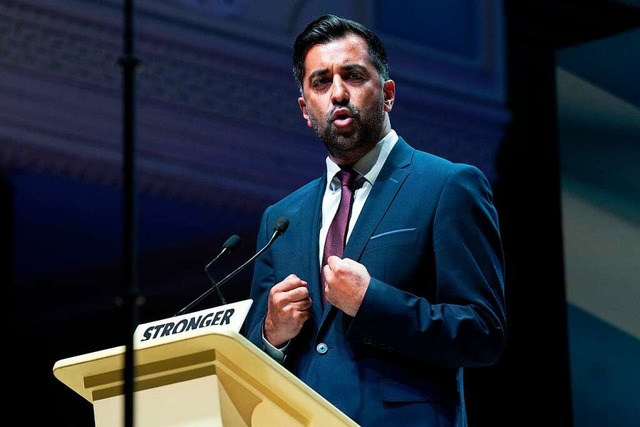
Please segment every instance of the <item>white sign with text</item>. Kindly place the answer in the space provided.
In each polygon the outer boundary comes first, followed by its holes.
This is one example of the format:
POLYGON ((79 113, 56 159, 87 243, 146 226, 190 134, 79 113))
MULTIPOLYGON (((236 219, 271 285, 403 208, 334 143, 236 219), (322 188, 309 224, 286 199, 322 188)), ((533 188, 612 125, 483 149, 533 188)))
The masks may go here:
POLYGON ((241 301, 198 311, 142 324, 137 327, 134 333, 134 346, 138 348, 179 340, 200 334, 205 330, 232 330, 239 333, 253 301, 249 299, 241 301))

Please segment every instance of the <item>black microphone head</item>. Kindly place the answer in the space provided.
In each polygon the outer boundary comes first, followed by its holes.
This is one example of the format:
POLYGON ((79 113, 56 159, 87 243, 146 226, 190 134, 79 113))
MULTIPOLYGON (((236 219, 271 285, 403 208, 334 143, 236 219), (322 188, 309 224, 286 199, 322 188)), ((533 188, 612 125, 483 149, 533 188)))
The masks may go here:
POLYGON ((241 238, 237 235, 233 235, 227 239, 223 245, 223 249, 224 248, 229 252, 231 252, 240 246, 241 240, 241 238))
POLYGON ((280 217, 276 223, 275 228, 274 226, 274 231, 278 232, 279 234, 283 234, 287 229, 289 225, 289 219, 285 217, 280 217))

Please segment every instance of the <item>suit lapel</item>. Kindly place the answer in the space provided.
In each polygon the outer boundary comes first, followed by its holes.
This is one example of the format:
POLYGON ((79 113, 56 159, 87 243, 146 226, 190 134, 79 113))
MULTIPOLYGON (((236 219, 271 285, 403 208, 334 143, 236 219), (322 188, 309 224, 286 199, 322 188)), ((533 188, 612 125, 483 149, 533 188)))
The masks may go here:
POLYGON ((319 235, 321 223, 322 202, 326 179, 321 178, 316 181, 316 185, 312 186, 306 196, 298 206, 296 218, 299 220, 300 240, 297 244, 297 250, 301 253, 308 252, 308 256, 304 256, 300 257, 301 261, 300 272, 310 272, 308 277, 300 276, 302 280, 307 281, 307 285, 312 301, 313 319, 321 319, 323 310, 322 299, 320 284, 320 268, 318 251, 319 245, 319 235), (316 212, 316 214, 309 215, 310 212, 316 212))
POLYGON ((374 184, 345 248, 344 256, 355 260, 359 260, 370 238, 375 232, 379 224, 388 210, 410 172, 405 167, 410 164, 413 150, 401 137, 392 151, 374 184))
MULTIPOLYGON (((411 162, 414 151, 403 139, 399 138, 374 184, 345 247, 344 257, 358 261, 362 254, 370 238, 374 233, 409 174, 406 168, 411 162)), ((323 311, 320 326, 324 325, 329 313, 338 310, 328 303, 323 311)))

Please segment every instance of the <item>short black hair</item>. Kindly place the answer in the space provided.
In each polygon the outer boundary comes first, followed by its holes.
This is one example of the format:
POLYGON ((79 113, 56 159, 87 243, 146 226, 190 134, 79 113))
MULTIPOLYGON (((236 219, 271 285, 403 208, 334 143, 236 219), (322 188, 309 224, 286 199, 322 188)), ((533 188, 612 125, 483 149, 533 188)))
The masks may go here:
POLYGON ((336 40, 350 34, 355 34, 362 37, 366 42, 368 46, 369 57, 379 74, 381 79, 385 81, 389 79, 389 72, 386 51, 381 41, 376 34, 365 26, 352 20, 329 14, 317 18, 309 23, 303 31, 299 34, 295 40, 293 48, 293 74, 301 93, 303 88, 304 68, 304 62, 305 56, 309 49, 315 45, 320 44, 324 44, 336 40))

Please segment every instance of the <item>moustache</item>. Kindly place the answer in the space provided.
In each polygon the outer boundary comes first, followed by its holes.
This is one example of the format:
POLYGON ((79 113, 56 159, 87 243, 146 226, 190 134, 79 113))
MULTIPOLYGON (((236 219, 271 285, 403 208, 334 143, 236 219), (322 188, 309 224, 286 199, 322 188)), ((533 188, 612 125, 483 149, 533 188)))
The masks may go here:
POLYGON ((349 105, 340 105, 336 106, 326 114, 326 121, 327 123, 331 123, 336 110, 340 109, 343 110, 347 110, 349 116, 355 119, 359 117, 360 110, 352 105, 348 104, 349 105))

